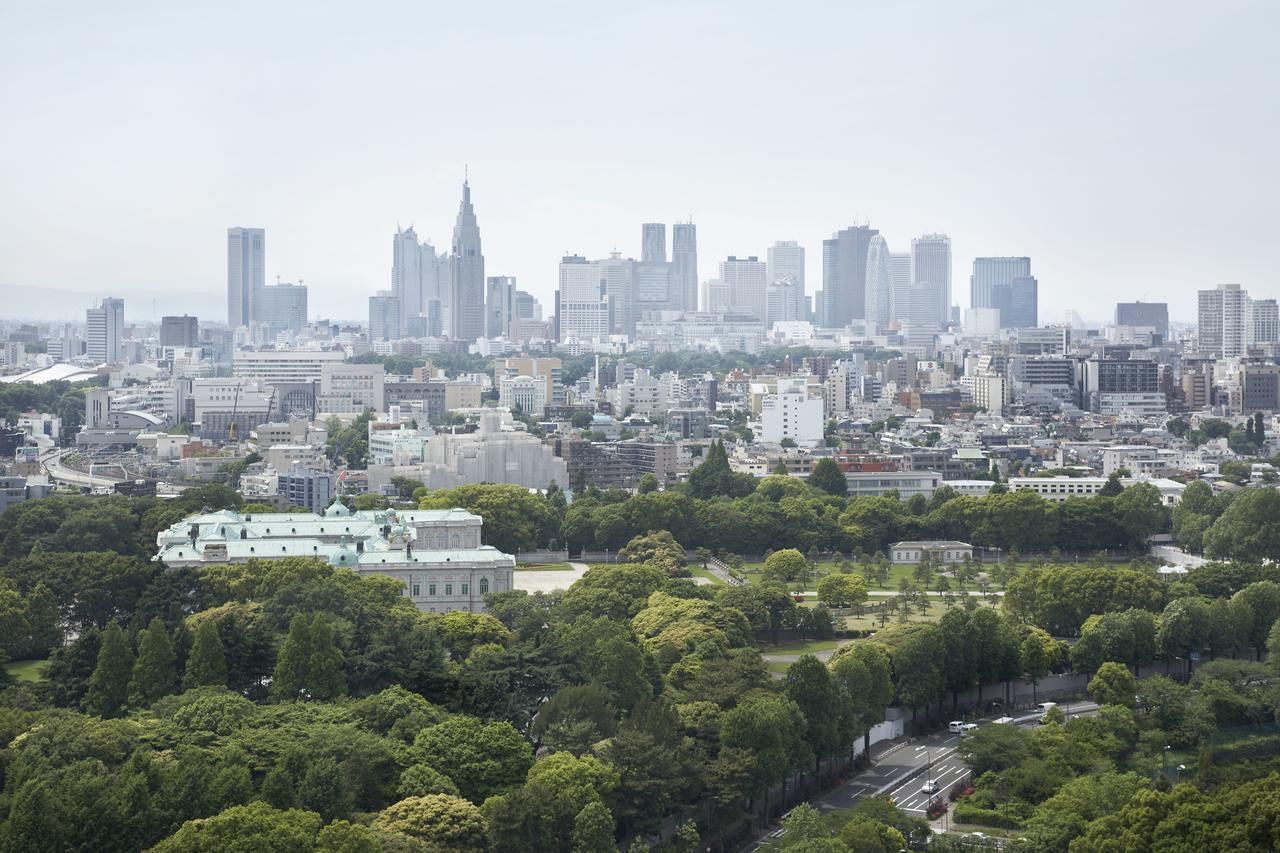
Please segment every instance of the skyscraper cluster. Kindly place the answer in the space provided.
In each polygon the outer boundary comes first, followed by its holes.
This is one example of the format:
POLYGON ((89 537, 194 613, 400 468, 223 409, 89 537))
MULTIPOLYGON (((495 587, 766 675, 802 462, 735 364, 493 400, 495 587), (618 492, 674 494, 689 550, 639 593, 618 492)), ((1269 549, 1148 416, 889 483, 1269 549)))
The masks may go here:
POLYGON ((257 325, 266 328, 271 335, 284 331, 300 332, 306 325, 308 310, 307 288, 303 285, 279 282, 273 286, 267 286, 265 280, 265 229, 233 227, 228 229, 228 324, 232 329, 257 325))
POLYGON ((843 327, 860 321, 869 335, 892 330, 931 334, 949 323, 951 300, 951 247, 949 238, 943 234, 926 234, 912 240, 909 254, 892 252, 886 238, 870 226, 860 225, 840 230, 823 243, 823 289, 815 300, 815 318, 822 326, 843 327))
MULTIPOLYGON (((560 263, 557 296, 558 341, 585 340, 613 335, 634 336, 638 318, 657 316, 664 312, 696 311, 698 307, 697 247, 696 224, 689 222, 673 224, 670 257, 667 251, 667 226, 663 223, 642 223, 640 259, 625 258, 617 251, 605 258, 590 260, 581 255, 566 255, 560 263)), ((765 299, 762 286, 759 299, 765 299)))
POLYGON ((1219 284, 1215 288, 1198 291, 1198 325, 1199 347, 1201 353, 1226 358, 1236 358, 1244 355, 1247 347, 1258 344, 1277 343, 1280 339, 1280 313, 1275 299, 1251 299, 1249 292, 1238 284, 1219 284))

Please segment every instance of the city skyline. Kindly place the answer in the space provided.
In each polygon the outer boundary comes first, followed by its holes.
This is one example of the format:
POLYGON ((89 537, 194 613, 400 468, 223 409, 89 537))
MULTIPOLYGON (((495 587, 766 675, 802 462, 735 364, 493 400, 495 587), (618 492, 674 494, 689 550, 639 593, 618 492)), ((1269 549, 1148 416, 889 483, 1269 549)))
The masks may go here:
POLYGON ((611 12, 600 25, 623 26, 626 38, 560 50, 581 23, 574 7, 538 14, 512 6, 506 25, 470 23, 459 13, 403 7, 389 46, 371 24, 301 20, 286 6, 263 11, 255 29, 236 33, 235 65, 220 53, 234 16, 175 9, 150 17, 88 8, 64 21, 56 10, 12 6, 0 41, 23 83, 0 86, 0 106, 25 121, 3 145, 0 285, 102 295, 132 291, 216 295, 225 274, 213 236, 238 223, 272 232, 266 279, 307 280, 314 315, 362 318, 368 295, 386 287, 385 235, 409 221, 438 247, 447 247, 464 163, 482 194, 487 274, 511 275, 548 306, 562 254, 639 256, 638 223, 698 222, 699 286, 727 255, 763 254, 779 239, 806 246, 808 294, 821 279, 820 240, 854 223, 869 222, 900 253, 921 233, 948 234, 957 272, 978 256, 1027 255, 1036 259, 1044 320, 1073 309, 1090 320, 1106 319, 1111 299, 1168 300, 1174 321, 1194 322, 1198 289, 1238 281, 1264 295, 1274 286, 1264 254, 1272 198, 1253 189, 1275 183, 1277 167, 1264 148, 1276 129, 1273 73, 1259 62, 1278 11, 1260 4, 1237 3, 1230 14, 1202 20, 1185 9, 1112 9, 1100 32, 1088 7, 1067 14, 1000 3, 967 10, 931 5, 872 11, 824 7, 821 28, 810 14, 775 20, 767 33, 714 9, 690 10, 689 27, 666 28, 663 17, 611 12), (859 108, 825 116, 795 140, 804 156, 790 158, 769 134, 729 140, 714 126, 784 92, 799 116, 836 96, 859 108), (406 77, 450 86, 467 65, 475 92, 446 136, 429 110, 396 116, 394 134, 372 133, 393 112, 384 81, 406 77), (724 59, 764 40, 782 47, 812 44, 792 67, 760 71, 724 59), (911 63, 863 34, 854 14, 874 17, 880 31, 910 31, 927 61, 911 63), (651 109, 606 123, 559 111, 564 103, 637 101, 651 109), (683 58, 644 76, 625 70, 652 43, 683 58), (479 69, 460 54, 481 33, 508 50, 479 69), (86 228, 68 254, 60 225, 69 210, 113 228, 86 228), (400 50, 415 31, 460 33, 429 52, 400 50), (250 110, 222 93, 262 79, 273 81, 250 110), (282 65, 275 43, 285 32, 308 45, 282 65), (990 110, 1016 104, 1020 133, 989 119, 990 110), (1090 74, 1077 74, 1072 42, 1091 43, 1090 74), (516 74, 542 56, 565 54, 545 70, 516 74), (513 124, 538 130, 527 139, 495 131, 513 124), (838 88, 851 71, 863 82, 855 95, 838 88), (1190 52, 1207 60, 1194 71, 1175 58, 1190 52), (870 116, 894 134, 860 133, 870 116), (195 24, 208 31, 193 43, 177 37, 195 24), (687 127, 677 147, 661 128, 687 127), (678 93, 663 102, 642 96, 658 89, 678 93), (717 40, 704 44, 691 34, 714 30, 717 40), (1216 139, 1230 139, 1231 157, 1222 157, 1216 139), (929 94, 929 112, 910 106, 929 94), (1008 75, 1019 62, 1035 71, 1008 75))

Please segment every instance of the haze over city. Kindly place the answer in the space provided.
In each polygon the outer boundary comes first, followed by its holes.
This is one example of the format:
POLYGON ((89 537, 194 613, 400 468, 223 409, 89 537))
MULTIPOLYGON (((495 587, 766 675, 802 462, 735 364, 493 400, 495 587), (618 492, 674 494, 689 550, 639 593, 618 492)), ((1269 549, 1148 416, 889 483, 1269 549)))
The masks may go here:
POLYGON ((267 229, 266 278, 307 283, 311 316, 364 320, 368 295, 390 286, 390 236, 402 225, 447 249, 465 168, 469 171, 489 275, 509 275, 549 307, 562 254, 640 256, 640 223, 693 220, 698 225, 699 281, 714 277, 725 256, 760 255, 778 239, 806 245, 810 293, 821 280, 821 241, 845 226, 868 222, 899 253, 919 234, 942 232, 952 237, 955 303, 967 308, 969 264, 975 256, 1032 256, 1044 323, 1073 310, 1087 320, 1109 320, 1115 299, 1168 301, 1172 320, 1195 321, 1196 290, 1236 281, 1263 297, 1276 294, 1270 251, 1280 173, 1272 148, 1280 124, 1280 79, 1270 42, 1280 23, 1280 7, 1266 2, 1226 2, 1209 14, 1193 4, 844 3, 760 4, 652 4, 624 9, 586 3, 469 5, 383 4, 357 9, 337 4, 101 5, 0 3, 0 109, 8 119, 0 150, 0 286, 33 297, 6 312, 53 319, 80 314, 84 304, 40 303, 39 292, 132 297, 131 317, 159 314, 224 304, 226 228, 236 225, 267 229))

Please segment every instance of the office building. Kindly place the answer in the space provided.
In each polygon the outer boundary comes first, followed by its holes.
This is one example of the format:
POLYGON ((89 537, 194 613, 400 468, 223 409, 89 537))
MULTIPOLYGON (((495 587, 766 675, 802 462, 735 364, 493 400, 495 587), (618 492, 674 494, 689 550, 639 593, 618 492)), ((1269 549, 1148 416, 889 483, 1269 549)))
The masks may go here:
POLYGON ((906 319, 910 313, 911 264, 911 255, 907 253, 890 253, 889 258, 890 291, 889 304, 890 323, 906 319))
MULTIPOLYGON (((607 326, 610 334, 624 334, 632 338, 635 333, 637 304, 636 299, 637 263, 634 259, 622 257, 620 253, 615 251, 607 258, 592 262, 594 269, 592 274, 596 282, 595 298, 607 300, 607 326)), ((667 285, 659 283, 659 289, 667 285)))
POLYGON ((234 376, 257 380, 263 383, 272 385, 320 382, 323 366, 327 364, 341 364, 345 359, 345 354, 342 350, 283 351, 270 350, 266 351, 237 351, 232 360, 232 372, 234 376))
POLYGON ((400 313, 399 300, 392 291, 382 290, 369 298, 369 342, 393 340, 400 337, 400 313))
POLYGON ((486 336, 492 338, 507 336, 515 316, 516 288, 516 278, 512 276, 497 276, 487 278, 485 309, 486 321, 486 336))
POLYGON ((180 316, 165 316, 161 318, 159 341, 161 347, 195 348, 199 346, 199 335, 198 318, 191 316, 184 315, 180 316))
POLYGON ((779 281, 771 282, 767 288, 767 296, 766 319, 769 326, 781 321, 792 321, 805 319, 800 312, 803 300, 798 298, 798 286, 791 279, 784 279, 779 281))
POLYGON ((1152 328, 1159 334, 1162 340, 1168 340, 1169 323, 1167 303, 1120 302, 1116 304, 1115 315, 1115 325, 1120 326, 1138 328, 1152 328))
POLYGON ((1248 292, 1238 284, 1221 284, 1211 290, 1201 290, 1198 294, 1198 325, 1199 347, 1202 354, 1231 358, 1238 357, 1244 353, 1248 338, 1248 292))
POLYGON ((1030 277, 1030 257, 980 257, 974 259, 970 285, 970 302, 972 308, 998 308, 996 287, 1003 285, 1010 285, 1014 279, 1030 277))
POLYGON ((951 268, 951 244, 948 236, 944 234, 926 234, 912 240, 911 249, 911 283, 916 284, 927 284, 933 287, 939 301, 936 321, 944 327, 950 319, 952 299, 951 268))
POLYGON ((265 286, 265 229, 233 227, 228 229, 228 326, 233 329, 250 324, 257 315, 256 305, 258 294, 265 286))
POLYGON ((602 296, 603 285, 597 265, 578 254, 562 257, 559 268, 558 306, 556 316, 559 327, 559 341, 588 340, 607 337, 610 331, 610 301, 602 296))
POLYGON ((455 340, 473 342, 485 334, 484 298, 485 294, 484 258, 482 251, 480 232, 470 193, 469 183, 464 180, 462 197, 453 233, 452 253, 450 257, 450 309, 451 313, 450 336, 455 340))
POLYGON ((304 285, 281 282, 273 286, 263 287, 258 293, 252 320, 267 327, 272 335, 285 331, 299 334, 307 328, 308 292, 304 285))
POLYGON ((758 439, 767 444, 779 444, 788 439, 796 445, 802 447, 815 447, 824 441, 823 397, 809 397, 805 392, 793 392, 766 395, 761 400, 761 433, 758 439))
POLYGON ((867 267, 865 275, 866 289, 864 301, 867 334, 873 334, 887 329, 891 318, 891 296, 892 290, 890 268, 890 254, 887 242, 882 235, 877 234, 872 237, 868 246, 867 267))
POLYGON ((123 359, 124 319, 124 300, 116 298, 106 298, 100 301, 98 305, 86 311, 86 356, 93 361, 111 364, 120 363, 123 359))
POLYGON ((368 410, 379 412, 385 411, 384 388, 385 378, 384 367, 380 364, 358 364, 328 363, 322 365, 317 406, 320 412, 339 414, 358 414, 368 410))
POLYGON ((1000 328, 1016 329, 1033 328, 1038 325, 1038 280, 1031 276, 1018 276, 1008 282, 994 285, 992 289, 993 306, 1000 311, 1000 328))
POLYGON ((655 312, 677 310, 676 302, 673 298, 672 275, 672 264, 664 261, 640 261, 631 263, 633 296, 635 303, 634 310, 639 316, 651 315, 655 312))
POLYGON ((521 290, 516 290, 514 309, 516 319, 523 320, 542 321, 542 304, 531 294, 521 290))
POLYGON ((1280 365, 1272 364, 1248 364, 1242 366, 1240 372, 1241 396, 1241 412, 1247 415, 1258 411, 1269 412, 1280 412, 1280 365))
POLYGON ((447 302, 447 295, 442 295, 440 284, 441 277, 440 260, 433 245, 428 242, 420 242, 414 228, 397 230, 393 238, 392 296, 398 301, 398 330, 391 338, 409 337, 410 327, 418 317, 431 314, 434 303, 435 321, 424 324, 425 336, 438 336, 441 332, 440 306, 447 302))
POLYGON ((642 227, 642 240, 641 263, 667 263, 665 223, 644 223, 642 227))
POLYGON ((701 311, 706 312, 724 312, 729 310, 730 302, 730 294, 728 285, 722 279, 710 279, 702 282, 701 311))
POLYGON ((792 291, 796 304, 789 318, 805 319, 805 249, 793 240, 776 242, 768 248, 766 257, 767 279, 770 284, 786 281, 793 283, 792 291))
POLYGON ((864 472, 851 470, 844 473, 850 499, 861 497, 879 497, 892 490, 897 492, 899 500, 907 500, 918 494, 930 499, 934 492, 944 484, 943 475, 932 471, 892 471, 864 472))
POLYGON ((835 328, 848 326, 852 321, 867 318, 865 307, 867 259, 871 241, 880 232, 867 226, 853 226, 835 233, 832 238, 823 242, 822 326, 835 328))
POLYGON ((755 256, 741 258, 732 255, 720 263, 720 280, 727 286, 729 293, 729 311, 753 317, 761 321, 767 320, 767 266, 755 256))
POLYGON ((696 225, 691 222, 673 224, 672 230, 672 270, 671 274, 672 302, 679 310, 694 311, 698 310, 698 282, 696 225))
POLYGON ((1280 310, 1275 299, 1249 300, 1248 307, 1249 311, 1248 326, 1248 341, 1249 345, 1280 343, 1280 310))
POLYGON ((1142 416, 1161 414, 1167 410, 1167 396, 1160 391, 1159 366, 1156 362, 1142 359, 1116 358, 1093 359, 1083 362, 1080 369, 1081 406, 1095 413, 1117 415, 1129 412, 1142 416))

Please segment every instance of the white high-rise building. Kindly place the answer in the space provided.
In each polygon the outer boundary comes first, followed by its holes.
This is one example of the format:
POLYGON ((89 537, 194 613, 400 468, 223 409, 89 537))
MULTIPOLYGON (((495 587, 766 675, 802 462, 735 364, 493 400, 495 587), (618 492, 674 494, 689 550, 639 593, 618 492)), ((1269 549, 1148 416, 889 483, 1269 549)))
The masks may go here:
POLYGON ((1248 292, 1238 284, 1219 284, 1215 289, 1198 291, 1198 320, 1199 346, 1202 353, 1213 354, 1228 358, 1237 357, 1243 354, 1248 340, 1248 292))
POLYGON ((606 337, 610 331, 610 301, 603 293, 604 285, 600 277, 600 268, 582 256, 572 255, 563 257, 559 267, 558 316, 561 341, 576 340, 588 340, 606 337))
MULTIPOLYGON (((397 331, 392 338, 407 337, 412 319, 430 313, 432 303, 441 300, 439 260, 434 246, 428 242, 420 242, 412 226, 406 229, 397 231, 393 238, 393 259, 391 295, 396 298, 399 311, 397 331)), ((428 334, 440 334, 440 328, 433 331, 426 329, 428 334)))
POLYGON ((720 279, 710 279, 702 282, 701 311, 706 312, 725 312, 729 310, 730 300, 730 294, 728 285, 720 279))
POLYGON ((890 322, 891 296, 890 252, 886 241, 883 236, 877 233, 871 238, 867 253, 867 267, 865 277, 866 292, 864 297, 865 315, 868 333, 886 330, 890 322))
POLYGON ((793 293, 796 303, 793 316, 788 319, 804 319, 806 290, 805 281, 805 249, 793 240, 775 242, 767 251, 767 280, 771 284, 786 280, 791 281, 794 286, 793 293))
POLYGON ((910 311, 909 298, 909 293, 911 282, 911 255, 907 253, 890 253, 889 258, 890 290, 890 322, 905 320, 910 311))
POLYGON ((769 283, 767 290, 767 325, 771 326, 777 322, 802 320, 799 303, 796 297, 798 287, 794 281, 788 278, 769 283))
POLYGON ((301 332, 307 327, 308 299, 308 291, 306 285, 283 282, 279 282, 275 285, 264 287, 258 291, 253 321, 264 325, 270 329, 273 335, 286 330, 296 334, 301 332))
POLYGON ((756 255, 742 258, 731 256, 720 263, 720 278, 729 289, 729 306, 731 311, 749 315, 763 321, 767 319, 767 268, 765 263, 760 261, 756 255))
POLYGON ((1280 342, 1280 310, 1276 299, 1249 300, 1249 344, 1264 344, 1280 342))
POLYGON ((951 278, 951 244, 948 236, 944 234, 926 234, 912 240, 911 257, 911 284, 927 283, 935 286, 939 299, 937 321, 944 326, 949 321, 952 301, 951 278))
POLYGON ((258 297, 265 285, 265 229, 233 227, 228 229, 228 326, 233 329, 251 324, 258 316, 258 297))
POLYGON ((820 397, 810 397, 803 392, 792 392, 764 396, 761 400, 761 441, 770 444, 780 444, 786 439, 791 439, 797 446, 812 447, 823 442, 824 421, 823 416, 824 400, 820 397))
POLYGON ((124 300, 116 298, 105 298, 96 306, 86 311, 86 356, 94 361, 111 364, 121 363, 122 359, 124 324, 124 300))

